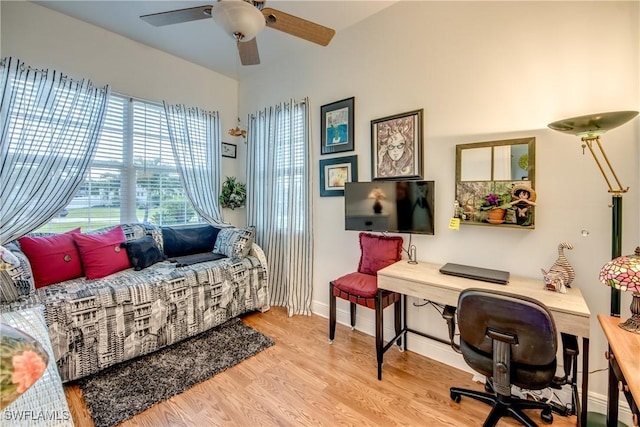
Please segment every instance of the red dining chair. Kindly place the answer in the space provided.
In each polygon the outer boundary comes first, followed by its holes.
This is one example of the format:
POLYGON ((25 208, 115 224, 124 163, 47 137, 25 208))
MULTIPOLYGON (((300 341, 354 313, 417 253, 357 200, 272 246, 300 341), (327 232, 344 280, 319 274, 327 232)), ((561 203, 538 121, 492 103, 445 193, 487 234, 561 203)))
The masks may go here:
MULTIPOLYGON (((361 232, 359 236, 361 251, 361 255, 357 271, 340 277, 330 282, 330 312, 329 335, 330 344, 334 341, 336 325, 336 298, 341 298, 350 302, 350 319, 352 331, 355 327, 356 319, 356 306, 358 305, 375 310, 375 324, 376 352, 378 367, 378 379, 381 380, 384 348, 383 347, 383 310, 394 303, 395 330, 397 338, 401 331, 401 313, 400 294, 391 291, 379 290, 377 284, 377 271, 401 260, 403 240, 401 236, 386 236, 361 232)), ((402 345, 399 338, 398 345, 402 345)))

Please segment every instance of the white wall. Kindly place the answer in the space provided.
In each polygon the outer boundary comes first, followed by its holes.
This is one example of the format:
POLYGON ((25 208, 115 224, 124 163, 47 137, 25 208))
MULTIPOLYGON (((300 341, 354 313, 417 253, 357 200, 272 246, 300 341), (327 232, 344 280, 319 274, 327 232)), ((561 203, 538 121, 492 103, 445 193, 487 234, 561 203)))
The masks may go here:
MULTIPOLYGON (((97 85, 110 85, 115 92, 157 102, 166 101, 171 104, 182 104, 220 112, 223 141, 244 145, 241 138, 229 137, 226 130, 236 125, 238 81, 105 30, 29 2, 21 1, 2 1, 0 5, 1 11, 1 37, 0 52, 2 57, 13 56, 36 68, 55 69, 74 78, 89 78, 97 85)), ((223 158, 221 178, 231 175, 244 177, 244 160, 223 158)), ((231 211, 227 216, 236 221, 231 211)))
MULTIPOLYGON (((419 260, 441 263, 455 262, 506 270, 516 275, 540 278, 540 267, 548 268, 556 259, 558 242, 569 241, 575 248, 566 254, 578 273, 574 284, 582 290, 592 313, 590 370, 603 369, 606 344, 595 314, 609 312, 609 290, 597 280, 599 269, 610 257, 611 216, 606 186, 589 154, 583 156, 578 138, 548 130, 548 122, 590 113, 640 108, 639 3, 630 2, 401 2, 342 32, 318 55, 291 59, 286 63, 260 72, 260 78, 242 80, 240 102, 244 114, 287 99, 309 96, 312 103, 313 155, 316 166, 313 176, 316 196, 313 312, 328 315, 328 281, 355 269, 359 255, 357 232, 344 231, 343 197, 319 198, 317 163, 320 159, 358 154, 359 181, 371 180, 370 120, 424 107, 424 178, 436 180, 436 236, 413 236, 419 260), (464 225, 459 232, 447 229, 454 205, 455 144, 524 137, 536 137, 536 190, 538 195, 535 230, 504 229, 464 225), (321 157, 319 137, 320 106, 355 95, 355 152, 321 157), (589 236, 583 237, 580 230, 589 230, 589 236)), ((603 136, 604 143, 623 183, 633 189, 624 196, 624 224, 623 253, 630 253, 640 243, 639 212, 640 118, 603 136)), ((446 336, 444 321, 430 307, 412 308, 409 314, 412 325, 434 335, 446 336)), ((409 349, 464 367, 461 357, 436 344, 412 336, 409 349)), ((599 395, 606 395, 606 373, 591 374, 589 389, 599 395)), ((357 328, 373 334, 373 311, 360 309, 357 328)), ((339 300, 339 321, 348 322, 348 305, 339 300)), ((629 295, 623 296, 622 316, 629 316, 629 295)))
MULTIPOLYGON (((371 179, 370 120, 424 107, 424 178, 436 180, 436 236, 414 236, 419 260, 441 263, 451 261, 507 270, 518 275, 540 278, 539 269, 555 262, 557 243, 569 240, 576 249, 566 252, 577 273, 575 284, 583 291, 592 313, 590 371, 606 367, 602 354, 607 345, 594 315, 609 312, 609 292, 597 279, 599 269, 610 257, 610 198, 591 158, 583 155, 578 139, 551 131, 545 126, 555 120, 589 113, 640 108, 640 3, 632 2, 406 2, 400 3, 340 33, 320 55, 292 58, 240 83, 241 116, 289 98, 311 97, 314 161, 342 155, 320 156, 319 129, 320 106, 355 95, 355 152, 358 156, 360 182, 371 179), (467 226, 456 232, 446 228, 454 205, 455 144, 536 136, 536 191, 538 195, 535 231, 467 226), (583 238, 580 230, 589 230, 589 235, 583 238)), ((31 3, 1 1, 1 56, 15 56, 34 66, 57 69, 75 77, 89 77, 97 84, 110 84, 115 91, 152 100, 220 110, 224 140, 238 144, 238 160, 223 159, 223 175, 244 176, 245 143, 224 135, 236 122, 236 82, 206 69, 31 3)), ((317 165, 312 177, 316 195, 313 311, 323 316, 328 314, 328 281, 356 268, 359 252, 356 232, 344 232, 343 197, 319 198, 317 165)), ((640 118, 608 133, 602 138, 623 183, 632 189, 624 197, 624 224, 623 253, 630 253, 640 242, 640 118)), ((431 308, 412 308, 409 322, 431 334, 445 336, 444 322, 431 308)), ((463 367, 462 358, 429 341, 411 337, 409 349, 463 367)), ((595 397, 606 394, 606 374, 602 372, 590 376, 590 390, 595 397)), ((372 311, 361 309, 357 328, 373 333, 372 311)), ((339 301, 339 321, 347 322, 348 305, 339 301)), ((629 316, 629 296, 624 294, 622 316, 629 316)))

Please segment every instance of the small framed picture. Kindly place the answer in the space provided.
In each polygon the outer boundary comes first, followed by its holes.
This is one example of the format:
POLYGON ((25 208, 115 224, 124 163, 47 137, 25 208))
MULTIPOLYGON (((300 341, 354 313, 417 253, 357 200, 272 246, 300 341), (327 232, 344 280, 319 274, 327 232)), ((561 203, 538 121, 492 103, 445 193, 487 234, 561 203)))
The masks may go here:
POLYGON ((422 179, 423 173, 423 110, 421 109, 370 121, 371 123, 372 153, 372 179, 422 179))
POLYGON ((321 160, 320 161, 320 197, 339 196, 344 196, 344 190, 345 182, 357 182, 357 155, 321 160))
POLYGON ((326 154, 350 151, 354 151, 354 97, 321 106, 321 154, 326 154))
POLYGON ((222 142, 222 156, 225 157, 232 158, 236 158, 237 154, 237 145, 229 143, 222 142))

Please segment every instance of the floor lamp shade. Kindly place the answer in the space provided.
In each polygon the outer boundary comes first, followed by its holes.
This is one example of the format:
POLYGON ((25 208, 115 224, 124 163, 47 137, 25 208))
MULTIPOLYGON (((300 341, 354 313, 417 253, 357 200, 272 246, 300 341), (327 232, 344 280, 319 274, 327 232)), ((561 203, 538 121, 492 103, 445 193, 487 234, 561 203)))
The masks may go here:
MULTIPOLYGON (((608 186, 608 190, 612 195, 612 223, 611 258, 615 259, 621 256, 622 244, 622 195, 630 189, 622 185, 609 160, 600 141, 600 136, 609 130, 616 128, 631 120, 638 115, 638 111, 615 111, 574 117, 557 121, 549 124, 548 127, 559 132, 575 135, 581 138, 584 147, 588 148, 608 186)), ((620 316, 620 290, 611 286, 611 315, 620 316)))

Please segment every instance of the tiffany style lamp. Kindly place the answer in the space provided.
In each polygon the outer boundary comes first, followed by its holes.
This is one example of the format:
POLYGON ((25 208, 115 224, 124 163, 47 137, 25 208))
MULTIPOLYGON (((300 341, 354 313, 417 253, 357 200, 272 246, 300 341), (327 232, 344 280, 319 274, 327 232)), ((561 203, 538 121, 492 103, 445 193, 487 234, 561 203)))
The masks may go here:
POLYGON ((628 331, 640 334, 640 247, 637 247, 634 254, 613 259, 602 267, 599 278, 606 285, 622 291, 631 291, 633 294, 631 305, 631 317, 626 321, 618 325, 628 331))

